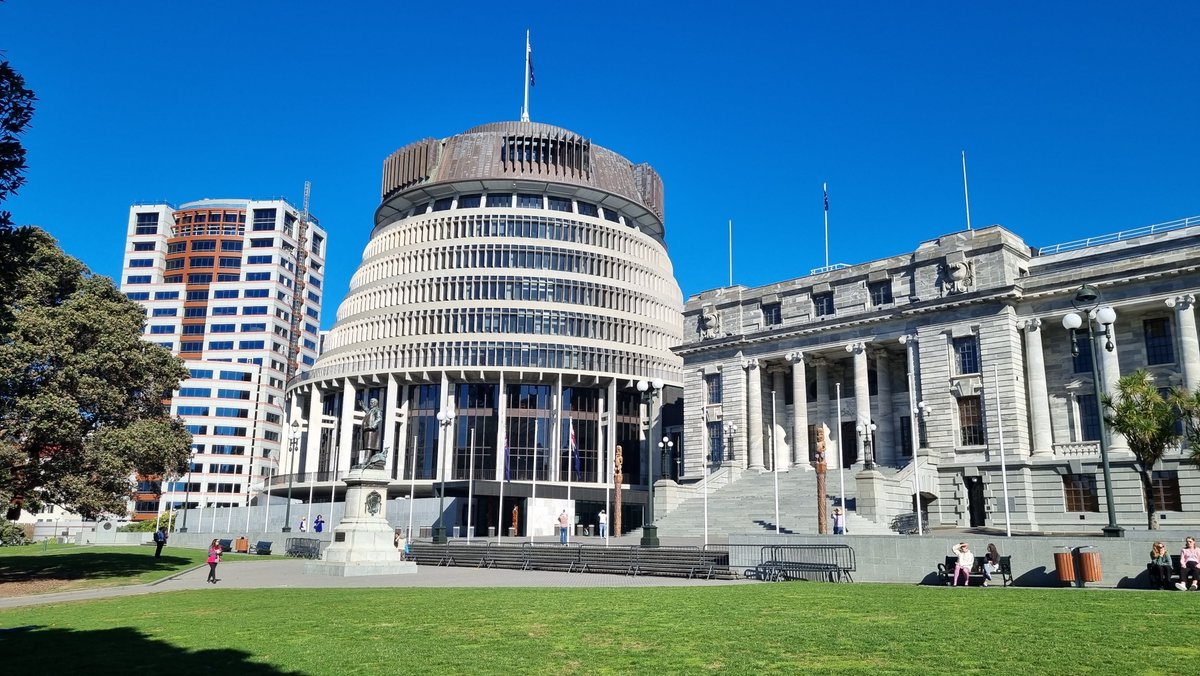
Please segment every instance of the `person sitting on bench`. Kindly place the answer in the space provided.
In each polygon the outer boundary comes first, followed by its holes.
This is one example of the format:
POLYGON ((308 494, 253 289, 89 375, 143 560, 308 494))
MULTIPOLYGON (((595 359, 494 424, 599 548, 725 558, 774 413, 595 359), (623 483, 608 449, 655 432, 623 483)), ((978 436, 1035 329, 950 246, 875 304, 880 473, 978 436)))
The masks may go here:
POLYGON ((1155 541, 1152 546, 1150 554, 1151 560, 1148 566, 1152 588, 1163 589, 1170 589, 1173 564, 1164 544, 1160 541, 1155 541))
POLYGON ((1196 540, 1190 536, 1185 539, 1185 543, 1180 555, 1180 582, 1175 585, 1181 592, 1189 589, 1188 581, 1191 580, 1190 589, 1194 591, 1200 589, 1200 549, 1196 548, 1196 540))

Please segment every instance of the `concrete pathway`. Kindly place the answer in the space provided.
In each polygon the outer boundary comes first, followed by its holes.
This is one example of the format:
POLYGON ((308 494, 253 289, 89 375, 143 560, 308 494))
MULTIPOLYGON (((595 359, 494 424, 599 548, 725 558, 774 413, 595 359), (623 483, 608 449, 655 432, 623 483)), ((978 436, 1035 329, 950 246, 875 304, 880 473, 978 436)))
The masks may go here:
POLYGON ((711 586, 751 583, 743 580, 704 580, 667 577, 612 575, 603 574, 421 566, 416 574, 356 577, 336 577, 304 574, 304 560, 282 558, 266 562, 225 562, 218 566, 218 585, 206 583, 208 567, 203 565, 155 583, 6 598, 0 598, 0 609, 138 595, 172 591, 227 588, 252 589, 346 588, 527 587, 545 588, 711 586))

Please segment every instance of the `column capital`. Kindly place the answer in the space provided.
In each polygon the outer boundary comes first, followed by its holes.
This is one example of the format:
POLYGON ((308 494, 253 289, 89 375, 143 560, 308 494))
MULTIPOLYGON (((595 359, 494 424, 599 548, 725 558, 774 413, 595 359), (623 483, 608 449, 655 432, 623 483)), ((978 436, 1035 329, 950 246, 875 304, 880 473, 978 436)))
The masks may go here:
POLYGON ((759 368, 759 360, 756 358, 750 358, 742 357, 740 364, 742 368, 748 371, 759 368))
POLYGON ((888 358, 889 355, 887 349, 879 345, 867 346, 867 352, 869 357, 873 358, 877 361, 888 358))
POLYGON ((1039 317, 1030 317, 1028 318, 1023 318, 1018 320, 1016 324, 1019 329, 1023 329, 1028 333, 1039 330, 1043 322, 1039 317))
POLYGON ((867 343, 862 341, 848 343, 845 347, 845 351, 856 354, 861 352, 865 352, 867 343))
POLYGON ((906 334, 899 337, 899 342, 903 345, 908 345, 910 342, 915 344, 920 340, 916 334, 906 334))
POLYGON ((1177 296, 1168 298, 1164 301, 1166 305, 1175 309, 1178 311, 1185 311, 1195 305, 1195 295, 1191 294, 1177 296))
POLYGON ((805 354, 801 351, 790 351, 785 356, 785 360, 794 366, 803 364, 806 359, 805 354))
POLYGON ((820 369, 827 368, 829 363, 826 357, 815 355, 810 356, 806 356, 807 363, 815 368, 820 369))

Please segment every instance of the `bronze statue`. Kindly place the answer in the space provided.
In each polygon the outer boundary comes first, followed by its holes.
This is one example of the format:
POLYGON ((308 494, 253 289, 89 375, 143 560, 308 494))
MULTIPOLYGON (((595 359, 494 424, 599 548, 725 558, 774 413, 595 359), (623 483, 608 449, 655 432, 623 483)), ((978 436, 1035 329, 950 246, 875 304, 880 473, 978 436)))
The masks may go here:
POLYGON ((380 449, 382 421, 382 411, 376 398, 371 398, 363 418, 361 429, 361 449, 379 451, 380 449))

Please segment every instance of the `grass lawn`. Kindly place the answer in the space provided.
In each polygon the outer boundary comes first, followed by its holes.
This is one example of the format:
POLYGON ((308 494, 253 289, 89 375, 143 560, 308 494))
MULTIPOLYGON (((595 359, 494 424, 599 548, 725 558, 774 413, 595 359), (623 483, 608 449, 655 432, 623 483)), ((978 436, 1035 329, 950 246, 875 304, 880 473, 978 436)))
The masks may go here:
MULTIPOLYGON (((131 546, 113 547, 35 544, 26 546, 0 548, 0 597, 4 597, 153 582, 204 563, 207 555, 206 550, 166 547, 161 558, 154 558, 154 546, 131 546)), ((228 553, 222 556, 223 560, 247 560, 267 557, 258 557, 228 553)))
POLYGON ((826 584, 798 582, 710 587, 559 589, 439 589, 195 590, 0 611, 0 640, 6 673, 36 673, 50 667, 58 673, 101 673, 132 670, 178 674, 202 673, 259 674, 492 673, 496 674, 833 673, 1175 674, 1191 672, 1200 653, 1193 630, 1198 594, 1099 590, 967 589, 868 584, 826 584))

